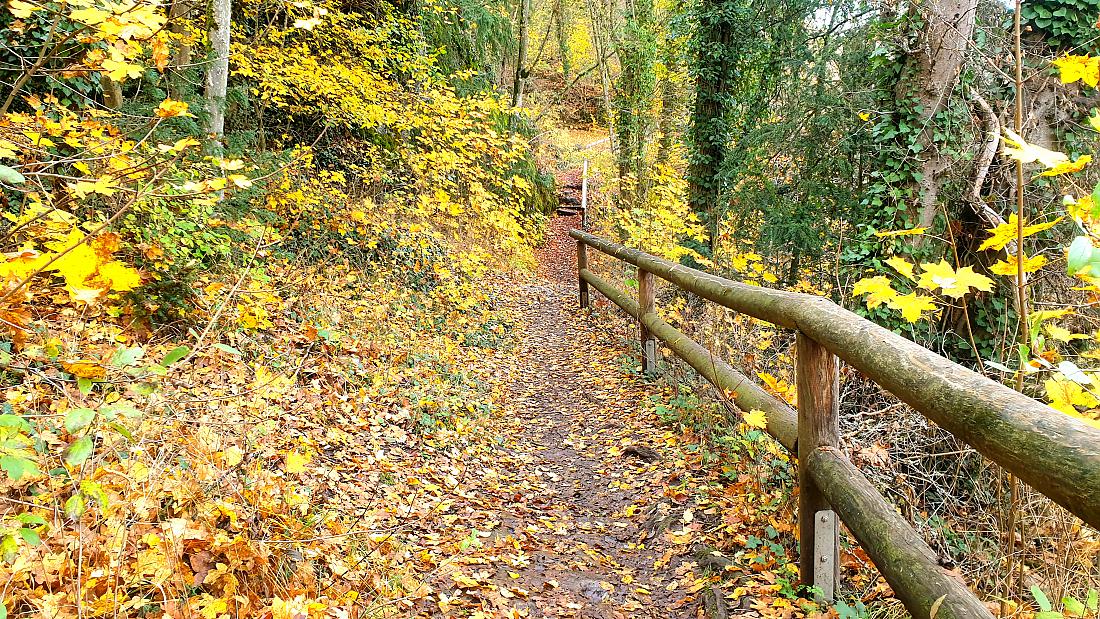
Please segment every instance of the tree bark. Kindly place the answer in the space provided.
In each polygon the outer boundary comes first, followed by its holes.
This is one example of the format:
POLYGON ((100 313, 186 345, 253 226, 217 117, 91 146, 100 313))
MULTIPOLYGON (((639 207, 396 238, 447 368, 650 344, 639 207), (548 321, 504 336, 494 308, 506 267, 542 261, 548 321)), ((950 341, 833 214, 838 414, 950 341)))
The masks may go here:
POLYGON ((728 153, 728 140, 726 120, 730 82, 730 63, 726 51, 730 44, 732 35, 732 24, 723 11, 724 0, 702 0, 696 45, 695 73, 696 93, 690 124, 689 141, 692 150, 688 174, 689 190, 689 204, 705 227, 708 235, 709 248, 713 251, 718 235, 719 199, 721 192, 719 173, 728 153))
POLYGON ((206 93, 208 117, 206 129, 214 141, 219 143, 224 134, 225 110, 229 65, 231 14, 231 0, 213 0, 213 21, 209 34, 213 57, 206 75, 206 93))
POLYGON ((570 49, 567 34, 566 11, 563 5, 563 0, 557 0, 554 7, 553 19, 555 20, 556 34, 558 42, 559 52, 563 78, 563 85, 569 82, 572 71, 570 55, 570 49))
POLYGON ((180 37, 180 41, 170 65, 168 85, 170 98, 176 100, 182 100, 184 96, 182 84, 186 83, 181 74, 182 72, 187 71, 191 61, 191 46, 184 35, 185 31, 183 20, 189 16, 193 8, 191 0, 174 0, 171 5, 169 13, 168 30, 180 37))
POLYGON ((895 91, 899 109, 913 109, 922 130, 916 139, 920 147, 918 169, 922 177, 916 183, 919 194, 919 205, 914 214, 917 226, 930 227, 939 211, 940 194, 945 174, 951 166, 951 159, 939 150, 933 139, 935 128, 934 116, 945 108, 957 84, 974 31, 978 0, 929 0, 916 9, 921 11, 925 26, 919 36, 917 46, 910 54, 895 91))
POLYGON ((518 23, 518 48, 512 93, 512 107, 517 108, 523 106, 524 86, 528 71, 527 60, 529 41, 529 25, 531 6, 531 0, 520 0, 518 23))

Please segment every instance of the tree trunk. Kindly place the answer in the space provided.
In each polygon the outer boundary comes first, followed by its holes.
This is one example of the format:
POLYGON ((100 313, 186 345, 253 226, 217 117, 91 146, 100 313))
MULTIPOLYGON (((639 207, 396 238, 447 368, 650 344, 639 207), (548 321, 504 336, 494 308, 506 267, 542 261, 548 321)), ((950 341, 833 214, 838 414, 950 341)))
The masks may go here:
POLYGON ((917 47, 910 54, 895 91, 900 109, 912 109, 916 112, 918 126, 923 128, 917 139, 920 147, 918 168, 922 178, 917 182, 920 198, 915 216, 917 225, 927 227, 932 225, 939 210, 939 195, 947 172, 952 163, 949 157, 940 151, 932 138, 935 130, 934 116, 945 108, 956 86, 966 58, 966 52, 974 31, 978 0, 929 0, 920 8, 925 26, 919 37, 917 47))
POLYGON ((629 13, 617 46, 621 69, 616 92, 616 127, 619 137, 618 165, 620 179, 632 179, 634 186, 633 198, 636 206, 644 205, 647 197, 645 171, 649 136, 652 123, 652 108, 655 85, 655 37, 653 31, 653 0, 635 0, 629 13))
POLYGON ((719 173, 728 153, 728 129, 726 121, 730 80, 730 64, 727 51, 731 43, 732 27, 729 16, 725 15, 723 0, 703 0, 697 30, 695 69, 696 95, 691 118, 689 140, 692 149, 688 176, 689 188, 689 204, 706 228, 710 250, 714 248, 718 236, 719 200, 721 193, 719 173))
POLYGON ((180 37, 179 45, 169 67, 169 75, 168 86, 170 99, 180 100, 184 98, 182 84, 187 84, 181 73, 188 70, 191 60, 191 46, 185 34, 185 28, 183 22, 190 14, 193 8, 191 0, 174 0, 171 5, 169 14, 168 29, 174 34, 180 37))
POLYGON ((213 0, 213 22, 209 35, 213 57, 206 75, 206 93, 208 116, 207 131, 219 145, 224 133, 225 109, 229 64, 231 13, 230 0, 213 0))
POLYGON ((676 81, 680 68, 680 60, 679 55, 673 47, 673 42, 666 39, 663 52, 665 71, 664 76, 660 83, 660 92, 661 108, 658 123, 658 130, 660 135, 657 147, 656 160, 657 165, 665 165, 669 162, 677 131, 677 126, 680 115, 680 90, 679 85, 676 81))
POLYGON ((524 84, 528 74, 527 61, 529 38, 529 23, 531 7, 531 0, 520 0, 518 23, 518 51, 513 84, 512 99, 512 107, 519 107, 523 106, 524 90, 524 84))
POLYGON ((563 0, 558 0, 555 4, 553 18, 555 21, 563 79, 563 84, 568 84, 572 71, 570 56, 570 49, 567 34, 566 11, 563 5, 563 0))
POLYGON ((103 94, 104 106, 115 111, 120 108, 124 100, 120 84, 116 81, 112 79, 105 73, 101 73, 98 77, 103 94))

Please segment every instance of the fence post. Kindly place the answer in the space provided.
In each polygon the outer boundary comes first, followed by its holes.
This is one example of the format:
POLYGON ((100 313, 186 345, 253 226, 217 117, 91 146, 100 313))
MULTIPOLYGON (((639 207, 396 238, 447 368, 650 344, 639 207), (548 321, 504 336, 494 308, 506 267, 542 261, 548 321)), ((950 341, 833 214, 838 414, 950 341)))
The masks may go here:
POLYGON ((581 271, 588 269, 587 246, 585 241, 577 240, 577 259, 579 292, 579 302, 580 308, 585 309, 589 307, 589 291, 588 282, 581 277, 581 271))
POLYGON ((581 201, 582 229, 587 229, 587 219, 588 175, 588 167, 589 163, 587 158, 585 158, 583 164, 581 201))
POLYGON ((822 346, 802 333, 798 333, 796 365, 797 381, 798 435, 797 449, 798 453, 800 574, 803 585, 819 587, 824 601, 833 602, 839 575, 839 546, 837 517, 806 468, 810 454, 820 446, 837 447, 839 443, 839 365, 837 357, 822 346))
POLYGON ((658 358, 657 338, 650 332, 641 319, 645 315, 655 311, 655 279, 653 274, 639 268, 638 273, 638 295, 640 338, 642 351, 642 372, 652 371, 657 368, 658 358))

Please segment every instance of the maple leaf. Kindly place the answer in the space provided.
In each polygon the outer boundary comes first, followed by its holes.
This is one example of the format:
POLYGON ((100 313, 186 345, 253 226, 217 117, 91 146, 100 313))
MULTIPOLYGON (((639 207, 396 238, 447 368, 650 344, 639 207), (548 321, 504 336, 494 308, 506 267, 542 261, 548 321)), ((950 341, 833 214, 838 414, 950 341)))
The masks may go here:
MULTIPOLYGON (((995 274, 1013 277, 1018 275, 1016 254, 1009 254, 1006 260, 999 260, 990 267, 990 271, 995 274)), ((1034 272, 1042 268, 1047 262, 1046 256, 1041 255, 1025 257, 1024 264, 1024 272, 1029 273, 1034 272)))
POLYGON ((1088 339, 1088 335, 1073 333, 1070 330, 1060 326, 1052 324, 1044 324, 1044 329, 1050 337, 1057 341, 1065 343, 1075 340, 1088 339))
POLYGON ((918 285, 934 292, 938 287, 944 295, 959 298, 968 293, 971 287, 988 292, 992 291, 993 281, 986 277, 976 273, 968 266, 955 271, 944 259, 937 263, 921 263, 922 272, 918 280, 918 285))
POLYGON ((868 309, 873 309, 895 297, 899 294, 893 289, 888 278, 884 276, 876 276, 869 278, 864 278, 855 283, 853 290, 853 296, 857 296, 867 294, 866 303, 868 309))
POLYGON ((1053 66, 1058 69, 1061 81, 1064 85, 1081 81, 1094 88, 1100 83, 1100 57, 1093 57, 1086 55, 1073 55, 1067 54, 1051 62, 1053 66))
POLYGON ((188 112, 188 103, 171 99, 166 99, 159 104, 154 112, 157 117, 164 118, 168 118, 180 116, 189 117, 195 117, 188 112))
POLYGON ((914 269, 913 265, 903 258, 899 256, 893 256, 885 261, 886 263, 908 279, 910 280, 914 280, 914 269))
POLYGON ((742 422, 752 428, 763 429, 767 427, 767 414, 763 411, 754 409, 742 415, 742 422))
POLYGON ((1058 165, 1069 161, 1068 156, 1061 152, 1053 151, 1037 145, 1027 143, 1021 136, 1009 129, 1005 129, 1006 135, 1001 137, 1005 144, 1003 154, 1008 157, 1026 163, 1038 162, 1048 168, 1054 168, 1058 165))
POLYGON ((1062 373, 1055 373, 1053 377, 1045 381, 1044 385, 1050 405, 1056 409, 1069 414, 1078 415, 1077 407, 1092 408, 1100 405, 1100 401, 1091 393, 1087 391, 1079 384, 1068 379, 1062 373))
POLYGON ((312 458, 307 454, 303 454, 297 451, 291 451, 286 456, 286 471, 291 474, 298 474, 304 472, 306 469, 306 465, 309 464, 312 458))
POLYGON ((888 307, 902 312, 902 315, 905 320, 912 323, 920 319, 925 313, 937 309, 933 298, 927 296, 910 293, 905 295, 898 295, 888 300, 887 303, 888 307))
POLYGON ((120 82, 124 81, 128 78, 134 79, 140 77, 144 70, 142 66, 128 62, 124 59, 111 58, 103 61, 102 66, 104 72, 113 80, 120 82))
MULTIPOLYGON (((980 245, 979 251, 983 251, 988 249, 1001 250, 1009 243, 1017 240, 1017 216, 1014 212, 1009 218, 1008 222, 986 230, 992 235, 980 245)), ((1063 217, 1059 217, 1051 221, 1025 226, 1023 230, 1023 236, 1027 237, 1041 231, 1049 229, 1061 221, 1063 217)))
POLYGON ((98 278, 103 281, 109 284, 109 290, 120 292, 132 290, 141 285, 142 281, 141 275, 137 270, 127 266, 118 261, 112 261, 100 266, 98 270, 98 278))
POLYGON ((56 272, 65 279, 67 285, 76 288, 82 288, 86 280, 95 270, 98 263, 95 251, 85 243, 76 247, 58 259, 48 269, 56 272))

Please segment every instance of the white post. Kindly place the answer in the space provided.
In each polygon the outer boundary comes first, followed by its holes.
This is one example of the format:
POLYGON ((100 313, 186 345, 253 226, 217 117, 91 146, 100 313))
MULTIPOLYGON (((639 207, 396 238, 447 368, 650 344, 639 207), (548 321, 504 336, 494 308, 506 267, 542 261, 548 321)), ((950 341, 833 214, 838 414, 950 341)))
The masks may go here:
POLYGON ((582 228, 587 228, 587 204, 588 182, 588 159, 585 157, 583 164, 582 185, 581 202, 582 224, 582 228))

